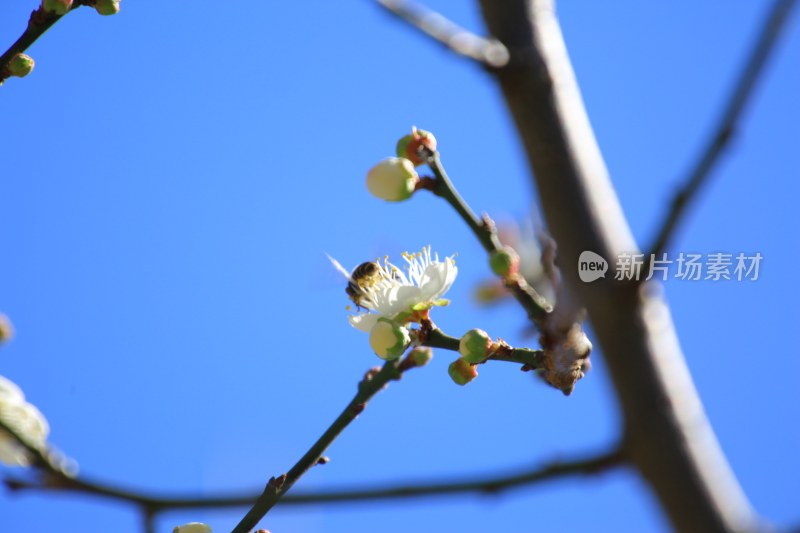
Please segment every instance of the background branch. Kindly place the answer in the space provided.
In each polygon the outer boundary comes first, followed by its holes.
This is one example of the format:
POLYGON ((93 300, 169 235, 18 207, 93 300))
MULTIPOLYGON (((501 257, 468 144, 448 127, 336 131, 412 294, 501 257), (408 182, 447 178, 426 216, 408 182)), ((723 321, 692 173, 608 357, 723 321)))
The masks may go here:
MULTIPOLYGON (((773 5, 750 54, 744 65, 718 123, 702 151, 699 159, 682 186, 671 201, 669 209, 660 225, 646 258, 648 262, 652 256, 666 251, 670 241, 690 205, 709 178, 716 163, 733 136, 742 115, 782 30, 796 2, 795 0, 777 0, 773 5)), ((645 265, 644 272, 649 271, 645 265)))
MULTIPOLYGON (((388 485, 382 484, 356 489, 334 489, 285 495, 281 501, 281 505, 302 505, 347 503, 361 501, 389 500, 474 493, 479 494, 497 494, 509 490, 572 476, 597 474, 625 465, 625 459, 620 446, 603 453, 565 460, 555 460, 530 468, 513 468, 512 474, 489 476, 467 476, 451 480, 438 480, 409 484, 388 485)), ((251 493, 227 496, 187 497, 163 497, 151 494, 138 493, 131 497, 132 493, 104 487, 101 491, 87 489, 86 494, 101 497, 114 498, 142 506, 145 511, 143 515, 153 517, 157 513, 175 509, 240 507, 251 505, 256 496, 251 493)), ((80 491, 87 486, 78 480, 74 486, 48 485, 44 486, 20 480, 10 480, 6 483, 16 490, 80 491)))
POLYGON ((609 259, 638 249, 616 195, 588 119, 551 0, 514 0, 502 3, 481 0, 482 13, 490 31, 513 53, 508 67, 494 72, 515 123, 538 187, 542 208, 548 227, 559 246, 559 259, 565 282, 586 307, 606 360, 625 420, 624 448, 632 463, 652 487, 673 527, 681 531, 743 531, 757 529, 761 524, 731 470, 708 421, 681 351, 668 308, 659 291, 606 278, 592 283, 581 283, 576 266, 581 252, 589 249, 609 259))
POLYGON ((457 25, 442 15, 419 4, 400 0, 377 0, 377 3, 393 15, 406 22, 416 29, 459 55, 473 60, 489 68, 498 68, 503 66, 508 62, 509 54, 505 47, 497 40, 481 37, 457 25))

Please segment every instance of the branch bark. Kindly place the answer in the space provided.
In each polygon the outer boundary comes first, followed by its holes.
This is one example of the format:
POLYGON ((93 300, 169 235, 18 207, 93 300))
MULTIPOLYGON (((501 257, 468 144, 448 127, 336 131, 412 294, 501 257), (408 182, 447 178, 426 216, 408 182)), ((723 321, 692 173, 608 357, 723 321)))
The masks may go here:
POLYGON ((589 283, 579 282, 576 268, 581 251, 592 250, 609 260, 624 252, 635 252, 637 247, 614 190, 592 130, 580 94, 555 13, 554 0, 510 0, 506 2, 480 1, 487 29, 511 51, 509 66, 494 73, 514 120, 535 177, 549 230, 557 242, 564 279, 587 309, 604 354, 624 416, 624 447, 626 456, 653 488, 673 526, 680 531, 753 531, 760 523, 734 476, 710 426, 683 357, 668 308, 655 285, 618 282, 608 278, 589 283))

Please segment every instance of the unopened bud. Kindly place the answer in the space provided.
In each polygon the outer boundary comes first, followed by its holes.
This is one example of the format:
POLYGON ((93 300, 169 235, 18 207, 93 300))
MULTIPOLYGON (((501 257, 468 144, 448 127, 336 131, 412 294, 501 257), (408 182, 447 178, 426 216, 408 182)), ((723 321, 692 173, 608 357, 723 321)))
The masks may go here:
POLYGON ((427 131, 418 129, 414 126, 412 133, 401 138, 397 143, 396 150, 398 157, 403 157, 408 159, 416 166, 424 165, 425 161, 419 155, 419 150, 423 146, 432 152, 436 150, 437 142, 433 134, 427 131))
POLYGON ((494 251, 490 256, 489 260, 492 271, 499 276, 504 278, 519 273, 520 257, 515 250, 507 245, 502 248, 494 251))
POLYGON ((410 335, 407 328, 388 319, 384 318, 380 318, 370 332, 370 344, 375 353, 381 358, 387 360, 391 360, 401 356, 410 342, 410 335))
POLYGON ((212 533, 212 529, 206 524, 197 522, 191 522, 174 528, 172 533, 212 533))
POLYGON ((119 13, 120 9, 120 4, 119 0, 96 0, 95 6, 94 6, 98 14, 106 16, 115 14, 119 13))
POLYGON ((42 0, 42 6, 45 11, 59 15, 63 15, 67 13, 71 8, 74 0, 42 0))
POLYGON ((420 367, 427 365, 433 357, 433 350, 429 347, 416 347, 410 352, 408 356, 413 362, 415 366, 420 367))
POLYGON ((14 330, 12 325, 10 321, 6 315, 0 313, 0 343, 6 342, 12 338, 14 334, 14 330))
POLYGON ((401 158, 390 157, 385 159, 376 165, 368 172, 366 185, 370 193, 381 199, 394 202, 405 200, 412 196, 419 181, 419 177, 411 161, 401 158))
POLYGON ((465 385, 475 379, 478 374, 476 367, 467 362, 462 358, 460 358, 449 365, 448 371, 451 378, 457 385, 465 385))
POLYGON ((24 77, 31 73, 35 63, 31 57, 25 54, 17 54, 8 62, 8 71, 10 75, 18 77, 24 77))
POLYGON ((478 329, 469 330, 460 340, 459 345, 459 352, 467 363, 480 363, 486 360, 490 353, 491 348, 493 344, 492 340, 485 331, 478 329))

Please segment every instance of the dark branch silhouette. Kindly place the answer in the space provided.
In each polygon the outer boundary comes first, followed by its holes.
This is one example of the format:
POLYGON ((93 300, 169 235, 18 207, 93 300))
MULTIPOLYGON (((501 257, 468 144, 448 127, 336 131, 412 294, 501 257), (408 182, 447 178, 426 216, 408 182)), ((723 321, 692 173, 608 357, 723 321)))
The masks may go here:
MULTIPOLYGON (((646 262, 653 256, 666 251, 677 228, 685 216, 688 209, 712 174, 714 167, 736 131, 739 121, 749 102, 771 54, 795 4, 796 0, 779 0, 774 3, 752 50, 744 65, 718 123, 706 143, 697 162, 683 184, 670 202, 670 207, 659 227, 658 232, 652 243, 646 256, 646 262)), ((643 271, 647 271, 646 265, 643 271)))

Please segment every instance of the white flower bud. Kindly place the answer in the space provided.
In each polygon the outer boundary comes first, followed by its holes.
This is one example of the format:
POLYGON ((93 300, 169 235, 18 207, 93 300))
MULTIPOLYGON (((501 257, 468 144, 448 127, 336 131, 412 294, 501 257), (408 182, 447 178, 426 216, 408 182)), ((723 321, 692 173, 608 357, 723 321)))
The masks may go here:
POLYGON ((174 528, 172 533, 212 533, 212 529, 207 525, 203 523, 195 522, 191 522, 174 528))
POLYGON ((412 162, 405 158, 389 157, 377 164, 368 172, 366 185, 370 193, 381 199, 394 202, 408 199, 414 193, 416 185, 419 181, 419 177, 412 162))
POLYGON ((385 318, 380 318, 370 331, 370 344, 376 355, 386 360, 391 360, 401 356, 411 341, 408 329, 397 323, 385 318))

